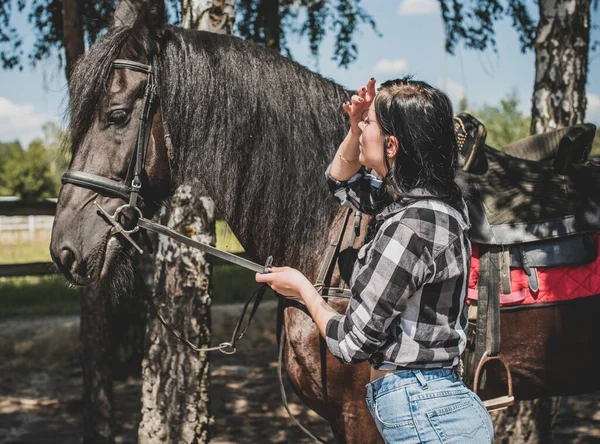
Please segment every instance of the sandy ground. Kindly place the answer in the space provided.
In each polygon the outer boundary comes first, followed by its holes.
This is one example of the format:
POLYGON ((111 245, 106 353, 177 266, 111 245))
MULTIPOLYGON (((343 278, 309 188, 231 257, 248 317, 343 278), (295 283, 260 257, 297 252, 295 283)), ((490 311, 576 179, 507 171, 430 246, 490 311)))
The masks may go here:
MULTIPOLYGON (((77 360, 78 317, 57 317, 25 321, 15 320, 0 322, 0 444, 40 444, 45 443, 77 444, 81 442, 81 374, 77 360)), ((275 307, 274 303, 265 303, 260 309, 247 337, 241 342, 238 353, 230 357, 217 352, 212 358, 211 387, 211 408, 215 422, 212 443, 312 443, 291 421, 281 402, 276 368, 277 350, 274 331, 275 307)), ((600 393, 563 398, 560 414, 557 419, 555 443, 600 443, 600 393)), ((140 380, 131 380, 115 383, 115 404, 118 443, 135 443, 137 426, 140 418, 140 380)), ((301 423, 322 438, 333 439, 327 423, 300 403, 285 381, 291 408, 301 423)), ((213 307, 213 317, 215 342, 228 337, 240 307, 236 306, 213 307)))

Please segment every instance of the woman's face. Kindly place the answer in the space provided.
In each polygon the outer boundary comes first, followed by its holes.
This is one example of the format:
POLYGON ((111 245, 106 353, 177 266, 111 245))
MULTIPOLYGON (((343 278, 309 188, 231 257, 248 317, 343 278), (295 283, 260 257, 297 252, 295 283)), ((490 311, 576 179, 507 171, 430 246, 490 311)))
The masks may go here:
POLYGON ((376 118, 375 103, 373 100, 370 107, 363 117, 359 125, 361 132, 359 140, 359 145, 360 151, 359 160, 361 164, 376 171, 380 177, 384 176, 386 172, 385 160, 384 155, 383 132, 376 118))

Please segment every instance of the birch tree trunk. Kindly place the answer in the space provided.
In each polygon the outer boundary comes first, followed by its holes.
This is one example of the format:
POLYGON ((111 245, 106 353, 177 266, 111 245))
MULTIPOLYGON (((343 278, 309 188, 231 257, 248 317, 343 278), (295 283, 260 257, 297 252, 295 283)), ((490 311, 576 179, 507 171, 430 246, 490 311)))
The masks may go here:
MULTIPOLYGON (((585 87, 587 76, 590 29, 590 0, 539 0, 540 18, 535 42, 536 68, 534 90, 532 100, 532 115, 531 134, 538 134, 555 128, 559 128, 583 122, 586 104, 585 87)), ((553 436, 553 425, 560 406, 560 397, 553 397, 519 402, 503 411, 492 413, 495 429, 496 442, 516 444, 527 443, 551 443, 553 436)))
MULTIPOLYGON (((174 443, 179 444, 209 442, 212 420, 210 413, 208 396, 209 382, 209 356, 205 353, 199 355, 184 347, 152 315, 148 321, 146 352, 142 365, 143 382, 142 391, 142 418, 138 432, 138 444, 174 443)), ((204 254, 163 237, 159 242, 156 258, 156 265, 154 301, 165 320, 181 334, 199 347, 210 346, 211 266, 204 254)), ((216 240, 214 215, 215 211, 214 203, 206 197, 200 197, 197 189, 190 185, 183 185, 177 189, 171 200, 171 212, 169 216, 164 211, 160 220, 176 230, 203 242, 214 244, 216 240)), ((182 6, 184 27, 223 33, 231 33, 234 17, 235 0, 183 0, 182 6)))
POLYGON ((586 104, 585 87, 587 78, 590 32, 590 0, 539 0, 540 20, 535 41, 536 71, 534 89, 532 100, 532 113, 531 134, 538 134, 553 129, 583 123, 586 104))
POLYGON ((81 14, 79 10, 79 0, 62 0, 63 10, 62 16, 63 18, 63 44, 65 51, 65 73, 68 80, 74 64, 78 57, 85 52, 84 39, 83 23, 81 14))

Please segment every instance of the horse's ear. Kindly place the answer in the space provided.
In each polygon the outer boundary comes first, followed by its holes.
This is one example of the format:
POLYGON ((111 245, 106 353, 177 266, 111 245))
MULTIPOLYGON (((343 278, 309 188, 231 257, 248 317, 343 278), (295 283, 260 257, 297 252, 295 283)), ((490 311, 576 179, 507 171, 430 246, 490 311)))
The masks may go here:
POLYGON ((162 35, 162 30, 166 23, 166 19, 165 4, 164 0, 149 0, 148 5, 148 22, 147 24, 151 33, 154 38, 158 37, 162 35))
POLYGON ((120 1, 115 11, 113 19, 113 27, 119 26, 123 26, 132 27, 135 23, 139 16, 145 6, 146 1, 142 0, 120 0, 120 1))
POLYGON ((124 26, 133 27, 137 24, 139 27, 141 21, 145 22, 152 35, 156 36, 161 34, 161 30, 166 22, 165 4, 163 0, 120 0, 115 12, 113 20, 113 26, 124 26))

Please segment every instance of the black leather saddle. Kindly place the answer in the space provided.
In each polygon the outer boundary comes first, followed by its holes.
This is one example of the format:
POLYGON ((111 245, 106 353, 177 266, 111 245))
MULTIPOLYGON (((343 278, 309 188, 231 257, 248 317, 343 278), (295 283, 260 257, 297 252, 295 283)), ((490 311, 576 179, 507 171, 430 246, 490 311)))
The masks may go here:
MULTIPOLYGON (((528 137, 498 150, 485 144, 487 132, 484 125, 474 117, 466 113, 455 116, 456 137, 464 160, 463 170, 458 177, 464 189, 471 222, 471 241, 476 244, 503 246, 503 266, 523 269, 527 273, 531 290, 537 292, 538 286, 536 267, 574 265, 590 263, 597 259, 598 252, 593 233, 600 232, 600 168, 587 162, 596 129, 593 124, 583 124, 528 137)), ((503 293, 510 293, 510 272, 501 273, 503 293)))

